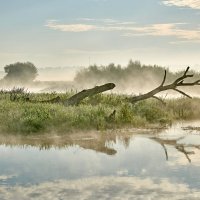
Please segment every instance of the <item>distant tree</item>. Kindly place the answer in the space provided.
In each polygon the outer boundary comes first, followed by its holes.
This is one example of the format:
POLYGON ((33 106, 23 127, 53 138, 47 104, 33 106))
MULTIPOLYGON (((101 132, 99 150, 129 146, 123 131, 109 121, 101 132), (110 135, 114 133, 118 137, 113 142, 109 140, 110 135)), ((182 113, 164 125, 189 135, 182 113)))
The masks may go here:
POLYGON ((7 65, 4 68, 4 69, 7 74, 6 75, 4 78, 4 79, 6 82, 15 83, 20 83, 24 84, 33 82, 33 80, 37 77, 38 73, 37 69, 34 64, 33 64, 29 62, 22 63, 18 62, 13 64, 7 65))

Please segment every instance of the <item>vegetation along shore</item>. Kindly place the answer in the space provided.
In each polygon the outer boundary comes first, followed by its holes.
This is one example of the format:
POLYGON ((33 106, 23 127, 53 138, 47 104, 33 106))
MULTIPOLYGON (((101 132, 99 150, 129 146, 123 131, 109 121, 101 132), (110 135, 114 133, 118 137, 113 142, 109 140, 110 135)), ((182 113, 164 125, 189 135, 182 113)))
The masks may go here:
MULTIPOLYGON (((186 70, 178 73, 173 78, 171 74, 168 80, 168 70, 162 68, 163 75, 159 84, 154 88, 145 93, 137 95, 129 94, 122 94, 111 92, 116 86, 115 81, 76 92, 72 91, 63 93, 55 93, 57 92, 45 93, 29 92, 22 88, 14 88, 10 90, 1 90, 0 95, 0 132, 4 134, 24 134, 24 135, 49 133, 64 134, 80 131, 98 130, 117 129, 121 129, 126 127, 135 128, 163 127, 171 124, 176 120, 185 120, 198 119, 200 116, 200 98, 197 97, 193 98, 188 94, 188 88, 199 87, 200 81, 198 78, 198 74, 192 71, 191 72, 189 66, 186 70), (182 97, 164 98, 157 95, 158 93, 171 90, 182 95, 182 97), (186 91, 179 88, 186 88, 186 91), (102 92, 109 91, 105 93, 102 92)), ((138 63, 130 62, 128 67, 124 69, 115 66, 104 68, 96 68, 97 71, 106 70, 120 70, 121 72, 129 69, 136 70, 141 70, 159 71, 159 79, 161 72, 159 67, 142 66, 138 63)), ((37 71, 32 63, 28 63, 34 73, 32 77, 32 83, 37 74, 37 71)), ((17 77, 10 74, 3 80, 4 82, 11 78, 15 82, 17 77)), ((13 69, 13 65, 6 66, 7 72, 9 74, 9 69, 13 69)), ((90 72, 92 67, 87 70, 82 71, 83 75, 90 72)), ((22 66, 17 62, 18 68, 25 66, 27 67, 25 62, 22 66)), ((80 76, 80 71, 75 78, 75 82, 80 76)), ((27 71, 23 70, 23 74, 27 71)), ((128 73, 122 73, 122 75, 128 73)))

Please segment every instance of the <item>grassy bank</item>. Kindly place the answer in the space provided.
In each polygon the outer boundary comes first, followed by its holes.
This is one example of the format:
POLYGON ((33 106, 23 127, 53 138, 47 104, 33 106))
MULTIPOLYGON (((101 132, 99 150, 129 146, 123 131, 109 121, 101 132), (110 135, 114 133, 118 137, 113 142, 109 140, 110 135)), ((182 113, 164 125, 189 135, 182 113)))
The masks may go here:
MULTIPOLYGON (((86 99, 78 106, 74 106, 64 107, 63 105, 43 103, 29 103, 23 101, 23 96, 19 97, 18 101, 12 102, 8 94, 1 93, 0 96, 0 133, 21 134, 58 133, 63 134, 75 131, 99 130, 123 128, 124 127, 148 127, 154 125, 161 125, 161 126, 172 123, 174 120, 187 119, 185 120, 200 118, 200 99, 196 98, 192 99, 185 99, 185 98, 166 100, 166 105, 164 105, 159 101, 152 99, 139 102, 133 105, 125 101, 126 96, 123 96, 112 94, 97 95, 94 97, 86 99), (109 117, 113 110, 117 110, 115 117, 109 117)), ((51 94, 30 94, 31 99, 39 100, 50 99, 57 95, 53 93, 51 94)), ((63 99, 72 95, 68 93, 60 95, 63 99)))

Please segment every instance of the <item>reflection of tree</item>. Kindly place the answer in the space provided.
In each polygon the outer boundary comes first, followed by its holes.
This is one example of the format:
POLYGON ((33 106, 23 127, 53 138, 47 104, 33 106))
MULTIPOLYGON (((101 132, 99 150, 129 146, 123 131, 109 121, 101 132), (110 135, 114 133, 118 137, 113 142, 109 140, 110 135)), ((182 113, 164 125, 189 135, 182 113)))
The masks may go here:
POLYGON ((177 143, 181 140, 185 138, 186 137, 181 137, 174 139, 164 139, 157 137, 151 137, 153 138, 149 138, 155 141, 160 144, 163 148, 165 153, 166 159, 167 161, 168 159, 169 158, 167 149, 166 145, 171 146, 172 146, 178 151, 184 154, 188 161, 191 162, 191 160, 189 156, 189 155, 194 154, 196 153, 193 151, 187 150, 187 148, 193 148, 193 149, 195 148, 200 150, 200 145, 189 144, 177 143))
POLYGON ((109 155, 115 155, 117 152, 114 148, 112 144, 116 144, 118 138, 123 145, 127 147, 128 147, 130 142, 131 136, 122 136, 115 134, 111 133, 109 134, 105 134, 97 133, 99 134, 89 135, 85 134, 85 136, 76 134, 72 135, 64 136, 46 136, 48 137, 42 136, 26 137, 4 136, 0 136, 0 144, 6 145, 9 146, 19 146, 25 148, 29 146, 37 147, 41 150, 47 150, 51 148, 66 148, 76 146, 78 146, 82 148, 92 150, 109 155))
MULTIPOLYGON (((89 134, 85 134, 75 134, 64 136, 54 136, 56 135, 48 136, 37 136, 27 137, 23 136, 19 137, 11 136, 0 136, 0 145, 15 146, 19 146, 25 148, 31 146, 39 148, 41 150, 47 150, 52 148, 61 149, 66 149, 70 147, 78 146, 83 149, 92 150, 96 152, 103 153, 109 155, 116 155, 117 151, 114 146, 118 142, 126 148, 128 148, 131 140, 133 139, 133 134, 127 134, 101 133, 94 134, 94 133, 89 134)), ((181 137, 174 139, 167 139, 158 137, 147 137, 158 143, 163 147, 167 161, 169 158, 168 147, 173 147, 179 152, 185 155, 188 161, 191 162, 190 155, 195 154, 194 149, 200 150, 200 145, 188 144, 181 143, 181 140, 186 137, 181 137)))
POLYGON ((182 127, 183 130, 188 131, 195 131, 193 130, 197 131, 200 131, 200 127, 188 126, 186 127, 182 127))

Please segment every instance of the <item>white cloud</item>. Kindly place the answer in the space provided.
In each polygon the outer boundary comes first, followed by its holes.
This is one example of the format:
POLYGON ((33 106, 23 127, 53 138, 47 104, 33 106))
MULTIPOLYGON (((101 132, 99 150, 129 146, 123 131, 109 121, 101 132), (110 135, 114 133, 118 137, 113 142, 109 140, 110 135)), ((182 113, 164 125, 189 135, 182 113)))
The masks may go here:
POLYGON ((0 181, 7 181, 5 180, 11 179, 17 176, 15 175, 1 175, 0 177, 0 181))
POLYGON ((55 20, 49 20, 45 26, 51 29, 66 32, 78 32, 97 31, 119 31, 132 30, 131 24, 132 25, 136 23, 132 22, 123 22, 111 19, 100 19, 84 18, 80 18, 79 21, 80 21, 79 23, 67 24, 60 24, 59 21, 55 20))
POLYGON ((77 20, 86 21, 100 22, 107 23, 117 23, 120 21, 116 20, 109 18, 98 19, 92 18, 80 18, 77 20))
POLYGON ((184 7, 188 7, 194 9, 200 9, 200 0, 164 0, 163 3, 168 6, 173 6, 184 7))
POLYGON ((66 32, 83 32, 94 31, 117 32, 121 32, 120 34, 123 36, 130 37, 143 36, 166 37, 173 37, 177 39, 181 39, 183 41, 199 41, 200 39, 200 29, 198 28, 189 29, 182 27, 186 24, 182 23, 166 23, 160 24, 140 25, 136 24, 133 22, 123 22, 117 21, 110 19, 105 19, 99 20, 83 18, 82 21, 87 21, 86 23, 68 24, 61 24, 56 21, 52 20, 47 22, 46 26, 51 29, 66 32))
POLYGON ((195 44, 199 44, 200 42, 200 40, 179 40, 175 41, 171 41, 170 44, 175 44, 173 45, 181 44, 185 44, 190 43, 191 45, 191 43, 195 44))
POLYGON ((23 186, 3 187, 0 188, 0 199, 4 199, 8 200, 17 199, 23 200, 28 199, 35 199, 39 200, 48 199, 68 199, 79 200, 86 199, 90 200, 97 199, 105 200, 106 199, 120 200, 137 199, 135 200, 144 199, 160 199, 164 200, 171 199, 175 200, 182 199, 186 199, 195 200, 200 195, 199 191, 194 189, 190 189, 187 184, 181 183, 172 182, 168 179, 156 179, 156 180, 149 178, 127 177, 94 177, 92 178, 84 179, 68 181, 64 180, 60 180, 52 182, 41 183, 41 184, 24 187, 23 186))
POLYGON ((181 24, 182 25, 184 24, 171 23, 167 23, 169 24, 156 24, 140 27, 136 27, 132 29, 132 32, 126 33, 125 32, 124 36, 158 36, 170 36, 175 37, 179 39, 192 40, 200 40, 200 29, 187 29, 181 28, 181 24))
POLYGON ((57 22, 53 20, 50 20, 45 26, 49 27, 50 28, 55 30, 59 30, 65 32, 84 32, 94 30, 96 29, 96 26, 92 25, 84 24, 57 24, 57 22))

